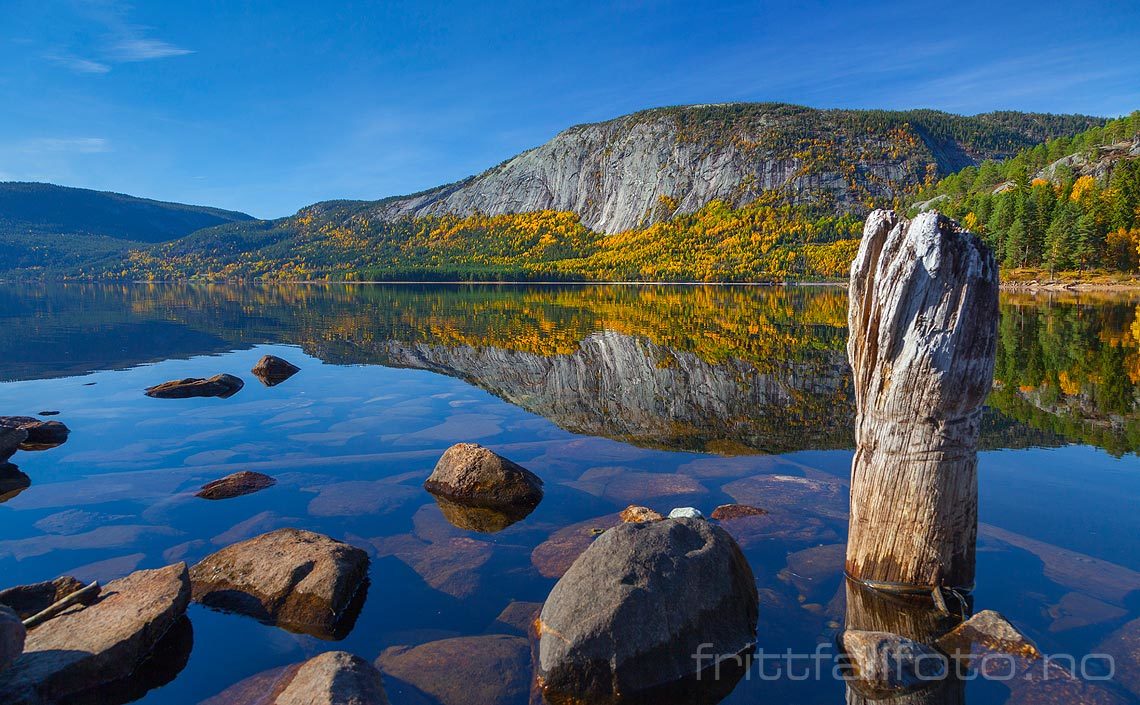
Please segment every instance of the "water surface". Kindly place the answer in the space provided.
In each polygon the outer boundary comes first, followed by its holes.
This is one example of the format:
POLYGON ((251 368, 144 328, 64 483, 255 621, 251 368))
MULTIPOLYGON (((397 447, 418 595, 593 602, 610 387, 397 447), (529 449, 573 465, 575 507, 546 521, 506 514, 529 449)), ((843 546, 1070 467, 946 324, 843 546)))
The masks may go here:
MULTIPOLYGON (((736 532, 762 588, 761 646, 810 652, 832 638, 843 618, 841 563, 854 410, 845 352, 846 291, 838 288, 563 286, 284 286, 44 284, 0 286, 0 415, 56 411, 73 432, 65 446, 12 458, 32 486, 0 503, 0 583, 6 586, 67 575, 104 580, 181 560, 191 563, 227 544, 287 525, 310 529, 359 545, 372 555, 371 582, 363 611, 349 637, 333 644, 192 605, 193 649, 174 680, 144 696, 143 703, 197 703, 247 676, 337 647, 372 659, 383 649, 461 635, 516 633, 496 618, 513 601, 542 602, 555 581, 559 558, 545 542, 554 534, 603 528, 627 504, 711 509, 733 500, 769 509, 784 522, 736 532), (544 477, 548 496, 527 519, 491 536, 454 528, 420 486, 444 448, 461 440, 486 444, 544 477), (164 380, 221 373, 241 375, 247 386, 230 399, 157 400, 141 391, 164 380), (192 496, 202 484, 240 469, 277 477, 276 487, 245 497, 211 503, 192 496), (303 372, 276 387, 265 388, 247 371, 267 352, 292 360, 303 372), (812 479, 815 495, 775 491, 788 477, 812 479)), ((980 464, 982 518, 976 607, 1001 610, 1050 653, 1089 654, 1112 631, 1140 615, 1140 512, 1138 302, 1114 297, 1004 295, 995 389, 985 416, 980 464)), ((725 702, 842 703, 843 687, 835 681, 742 681, 725 702)), ((969 703, 1003 703, 1010 693, 996 684, 970 684, 969 703)), ((394 703, 415 702, 397 686, 389 689, 394 703)))

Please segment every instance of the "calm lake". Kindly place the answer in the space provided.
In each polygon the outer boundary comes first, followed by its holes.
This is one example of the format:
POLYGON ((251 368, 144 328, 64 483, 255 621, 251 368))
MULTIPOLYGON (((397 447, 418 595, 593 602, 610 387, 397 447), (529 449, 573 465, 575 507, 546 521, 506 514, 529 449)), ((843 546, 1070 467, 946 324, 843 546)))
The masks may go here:
MULTIPOLYGON (((761 589, 760 644, 768 652, 810 652, 830 642, 843 621, 842 561, 854 413, 846 353, 846 292, 839 288, 616 286, 314 286, 0 284, 0 414, 29 415, 52 410, 73 430, 67 443, 51 450, 16 453, 0 490, 0 587, 71 575, 104 580, 178 561, 195 562, 222 546, 285 526, 311 529, 362 547, 372 556, 370 588, 354 629, 340 642, 327 642, 192 604, 191 630, 175 663, 140 703, 197 704, 250 675, 336 648, 373 660, 384 648, 468 635, 524 633, 498 618, 512 602, 541 603, 574 554, 631 503, 663 511, 692 505, 707 514, 720 504, 740 501, 770 511, 764 522, 725 522, 748 556, 761 589), (543 477, 547 497, 529 517, 495 534, 475 533, 450 524, 421 485, 445 448, 459 441, 478 441, 543 477), (226 372, 244 378, 245 388, 229 399, 152 400, 142 390, 164 381, 226 372), (278 479, 273 488, 221 502, 193 497, 202 484, 239 470, 257 470, 278 479), (248 370, 267 352, 294 362, 302 372, 274 387, 264 387, 248 370)), ((1140 300, 1087 294, 1006 294, 1003 299, 995 388, 983 425, 980 459, 981 522, 975 608, 1002 611, 1047 653, 1089 655, 1116 629, 1140 616, 1140 300)), ((841 703, 845 686, 831 679, 752 679, 740 682, 724 703, 841 703)), ((433 680, 464 679, 476 693, 502 682, 502 674, 427 662, 433 680)), ((1006 702, 1011 692, 998 682, 976 682, 966 689, 970 705, 1006 702)), ((411 685, 385 678, 393 704, 426 702, 411 685)), ((527 702, 527 693, 507 690, 501 702, 527 702)))

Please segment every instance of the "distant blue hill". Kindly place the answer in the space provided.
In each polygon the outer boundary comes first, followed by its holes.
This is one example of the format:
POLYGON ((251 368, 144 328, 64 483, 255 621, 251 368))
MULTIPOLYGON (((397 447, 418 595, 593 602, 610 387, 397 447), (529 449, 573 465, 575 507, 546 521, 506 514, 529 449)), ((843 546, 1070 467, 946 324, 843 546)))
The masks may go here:
POLYGON ((98 236, 137 242, 158 243, 176 239, 200 229, 228 223, 253 220, 249 214, 208 207, 158 201, 109 192, 59 186, 45 183, 0 182, 0 232, 9 243, 18 242, 21 236, 64 235, 98 236))

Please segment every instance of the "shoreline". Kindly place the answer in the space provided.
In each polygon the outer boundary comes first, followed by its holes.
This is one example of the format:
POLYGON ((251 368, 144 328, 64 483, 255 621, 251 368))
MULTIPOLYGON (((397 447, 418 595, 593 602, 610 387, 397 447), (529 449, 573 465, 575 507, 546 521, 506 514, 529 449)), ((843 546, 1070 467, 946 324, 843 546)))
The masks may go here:
MULTIPOLYGON (((149 280, 47 279, 0 279, 0 284, 98 284, 165 285, 182 284, 207 285, 261 285, 320 286, 324 285, 355 286, 359 285, 372 286, 540 286, 544 287, 567 286, 695 287, 707 286, 714 287, 830 287, 849 288, 848 280, 818 281, 735 282, 618 280, 580 281, 475 280, 467 281, 418 280, 271 280, 249 279, 203 280, 179 279, 149 280)), ((1051 292, 1059 293, 1100 292, 1140 293, 1140 278, 1117 280, 1050 279, 1044 280, 1015 278, 1001 280, 1000 291, 1026 293, 1051 292)))

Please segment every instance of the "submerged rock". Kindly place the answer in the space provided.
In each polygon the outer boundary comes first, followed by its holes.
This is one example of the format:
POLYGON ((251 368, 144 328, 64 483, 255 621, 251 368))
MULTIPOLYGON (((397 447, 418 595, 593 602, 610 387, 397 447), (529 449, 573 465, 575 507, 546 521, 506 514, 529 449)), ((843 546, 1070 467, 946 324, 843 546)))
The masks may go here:
POLYGON ((241 471, 213 481, 206 484, 196 493, 197 497, 210 500, 226 499, 254 493, 275 485, 277 481, 270 476, 255 472, 247 471, 241 471))
POLYGON ((23 652, 26 636, 26 630, 19 615, 4 605, 0 604, 0 671, 4 670, 23 652))
POLYGON ((1114 632, 1096 648, 1096 652, 1108 654, 1114 658, 1114 669, 1116 673, 1116 680, 1136 696, 1140 698, 1140 619, 1136 619, 1127 623, 1114 632))
POLYGON ((375 662, 395 690, 394 681, 407 684, 428 695, 439 705, 526 705, 532 679, 530 642, 521 637, 502 635, 448 638, 413 647, 397 646, 384 650, 375 662))
POLYGON ((619 515, 611 514, 564 527, 553 533, 547 540, 540 544, 532 551, 531 562, 542 576, 548 578, 560 578, 583 552, 606 530, 621 523, 619 515))
MULTIPOLYGON (((23 620, 41 612, 62 599, 84 588, 84 583, 71 576, 64 576, 54 580, 8 588, 0 592, 0 604, 14 610, 23 620)), ((92 604, 100 594, 95 592, 84 600, 84 604, 92 604)))
POLYGON ((4 426, 0 425, 0 462, 6 461, 19 449, 20 445, 26 441, 28 437, 27 431, 21 428, 4 426))
POLYGON ((621 512, 619 516, 622 522, 627 523, 640 523, 663 520, 665 517, 659 513, 649 508, 635 505, 631 505, 621 512))
POLYGON ((30 705, 61 700, 128 677, 145 662, 162 639, 184 616, 190 597, 190 585, 185 564, 180 563, 160 569, 139 571, 108 584, 97 602, 87 607, 74 607, 29 631, 23 653, 6 669, 0 672, 0 700, 7 705, 30 705))
POLYGON ((755 646, 759 598, 753 573, 735 541, 722 528, 702 520, 682 518, 668 521, 620 525, 605 532, 580 556, 554 587, 539 617, 539 674, 545 695, 556 700, 600 700, 632 696, 690 678, 697 669, 693 654, 708 653, 710 667, 714 659, 749 654, 755 646))
POLYGON ((313 532, 288 528, 267 533, 230 546, 208 556, 190 570, 194 600, 208 606, 247 615, 292 631, 308 634, 324 639, 342 639, 351 630, 364 597, 369 560, 363 550, 313 532))
POLYGON ((188 378, 170 381, 148 388, 145 393, 148 397, 167 399, 176 399, 198 397, 206 397, 229 398, 242 389, 244 382, 238 377, 227 374, 220 374, 209 378, 188 378))
POLYGON ((842 634, 841 643, 848 666, 848 684, 863 696, 874 700, 885 699, 905 693, 919 690, 945 678, 948 672, 947 658, 931 647, 888 632, 849 630, 842 634))
POLYGON ((753 516, 762 516, 768 513, 766 510, 749 505, 739 504, 728 504, 719 506, 711 513, 711 518, 718 521, 730 521, 736 519, 753 516))
POLYGON ((199 705, 388 705, 388 700, 379 671, 364 659, 342 651, 333 651, 321 654, 303 663, 272 669, 246 679, 205 701, 199 705))
POLYGON ((264 355, 255 365, 251 371, 265 386, 271 387, 285 381, 300 371, 300 368, 279 357, 272 355, 264 355))
POLYGON ((543 482, 538 476, 513 462, 477 444, 461 443, 449 448, 440 459, 431 475, 424 483, 424 488, 430 493, 464 505, 491 508, 506 512, 532 511, 543 498, 543 482))

